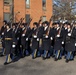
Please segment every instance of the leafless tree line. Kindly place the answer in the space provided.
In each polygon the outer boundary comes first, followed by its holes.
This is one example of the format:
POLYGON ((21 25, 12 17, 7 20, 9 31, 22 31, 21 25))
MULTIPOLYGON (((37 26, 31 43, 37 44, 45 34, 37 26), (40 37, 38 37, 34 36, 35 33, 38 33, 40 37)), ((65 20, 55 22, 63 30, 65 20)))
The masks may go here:
POLYGON ((53 4, 53 19, 56 20, 60 19, 64 20, 68 20, 73 21, 71 20, 76 20, 76 0, 72 0, 71 2, 66 0, 63 2, 60 0, 52 0, 54 1, 53 4))

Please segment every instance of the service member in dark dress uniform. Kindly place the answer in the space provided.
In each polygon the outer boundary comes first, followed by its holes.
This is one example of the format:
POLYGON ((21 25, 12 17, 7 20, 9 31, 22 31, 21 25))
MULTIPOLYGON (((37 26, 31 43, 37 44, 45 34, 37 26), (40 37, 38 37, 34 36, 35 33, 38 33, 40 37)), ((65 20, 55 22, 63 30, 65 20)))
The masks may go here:
POLYGON ((14 22, 12 25, 12 51, 11 56, 12 54, 12 59, 14 59, 16 55, 16 47, 17 43, 16 34, 16 26, 14 22))
POLYGON ((27 23, 23 23, 22 25, 21 38, 22 51, 22 55, 25 56, 26 55, 27 57, 30 53, 29 48, 30 50, 30 38, 29 40, 30 36, 29 37, 31 30, 32 29, 25 24, 27 23))
POLYGON ((7 28, 4 34, 5 44, 5 51, 6 59, 4 65, 8 64, 10 61, 10 57, 12 45, 12 29, 11 31, 10 27, 8 23, 6 27, 7 27, 7 28))
POLYGON ((51 48, 51 44, 50 33, 50 29, 51 29, 48 22, 49 21, 45 21, 44 28, 44 30, 42 42, 42 48, 44 51, 43 55, 42 56, 43 59, 47 59, 45 58, 49 57, 49 52, 51 48))
POLYGON ((33 24, 34 27, 32 29, 32 38, 31 47, 33 51, 32 53, 32 57, 33 59, 37 57, 37 52, 39 48, 39 44, 38 31, 38 24, 39 23, 35 22, 33 24))
POLYGON ((65 45, 65 41, 67 33, 67 23, 69 22, 63 22, 62 35, 62 51, 63 49, 62 56, 63 54, 65 59, 66 56, 65 45))
POLYGON ((25 54, 26 56, 30 55, 31 51, 30 45, 31 39, 30 40, 31 36, 30 33, 31 35, 31 29, 29 25, 30 24, 25 23, 25 54))
MULTIPOLYGON (((75 50, 74 55, 75 57, 76 49, 76 34, 75 36, 75 50)), ((76 23, 75 21, 74 28, 75 34, 76 32, 76 23)))
POLYGON ((5 48, 5 42, 4 37, 4 33, 6 29, 6 27, 7 21, 3 21, 3 25, 4 24, 1 28, 1 33, 0 31, 1 37, 2 41, 1 39, 2 43, 2 49, 3 47, 2 52, 1 56, 5 55, 4 54, 5 48))
POLYGON ((44 28, 41 22, 38 26, 38 34, 39 42, 39 46, 38 55, 36 56, 40 57, 42 53, 42 41, 44 30, 44 28))
POLYGON ((55 39, 56 29, 57 28, 56 24, 58 23, 54 22, 52 23, 51 32, 51 38, 52 36, 51 41, 52 39, 51 47, 52 51, 51 49, 52 53, 52 57, 55 57, 55 53, 54 46, 55 41, 54 43, 55 39))
POLYGON ((50 54, 53 58, 55 55, 54 45, 55 41, 54 43, 55 38, 56 28, 56 23, 54 23, 56 22, 52 23, 52 25, 50 33, 51 44, 51 48, 50 53, 52 54, 50 54))
POLYGON ((21 26, 22 28, 21 35, 21 39, 22 51, 21 51, 23 58, 25 55, 25 39, 26 41, 25 37, 26 33, 25 25, 24 22, 21 26))
POLYGON ((73 54, 73 53, 75 50, 75 42, 76 32, 74 28, 74 27, 73 25, 71 29, 71 25, 72 24, 68 23, 68 27, 67 34, 65 42, 65 49, 67 52, 66 58, 66 62, 70 62, 69 61, 74 59, 73 54))
POLYGON ((21 43, 21 37, 22 27, 21 29, 22 26, 20 24, 16 23, 17 27, 16 28, 16 32, 15 30, 16 34, 17 43, 16 50, 16 55, 20 57, 22 57, 22 53, 21 46, 22 48, 21 43))
MULTIPOLYGON (((75 51, 73 53, 73 58, 74 58, 76 51, 76 34, 74 34, 75 38, 75 51)), ((74 27, 73 32, 76 33, 76 22, 74 22, 74 27)))
POLYGON ((57 23, 56 26, 57 26, 55 34, 55 41, 54 45, 55 55, 55 61, 58 61, 56 60, 61 59, 60 56, 62 45, 62 36, 61 29, 59 25, 59 23, 57 23))

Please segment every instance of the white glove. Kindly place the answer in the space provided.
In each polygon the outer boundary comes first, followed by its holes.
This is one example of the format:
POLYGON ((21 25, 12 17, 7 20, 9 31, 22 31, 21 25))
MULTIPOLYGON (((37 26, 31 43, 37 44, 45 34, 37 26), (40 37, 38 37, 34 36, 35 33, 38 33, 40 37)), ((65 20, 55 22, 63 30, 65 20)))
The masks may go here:
POLYGON ((71 36, 71 33, 68 33, 68 36, 71 36))
POLYGON ((51 40, 53 40, 53 37, 51 37, 51 40))
POLYGON ((14 48, 17 46, 13 45, 11 46, 14 48))
POLYGON ((28 41, 28 38, 26 38, 26 41, 28 41))
POLYGON ((45 37, 46 38, 48 38, 47 34, 45 37))
POLYGON ((62 44, 64 44, 64 41, 62 41, 62 44))
POLYGON ((37 38, 36 34, 35 36, 34 34, 34 38, 37 38))
POLYGON ((25 35, 26 34, 22 34, 23 38, 25 35))
POLYGON ((39 41, 39 38, 37 38, 37 41, 39 41))
POLYGON ((1 34, 4 35, 4 32, 1 34))
POLYGON ((60 37, 59 33, 57 36, 58 37, 60 37))
POLYGON ((19 40, 19 37, 16 39, 19 40))
POLYGON ((75 45, 76 47, 76 42, 75 45))

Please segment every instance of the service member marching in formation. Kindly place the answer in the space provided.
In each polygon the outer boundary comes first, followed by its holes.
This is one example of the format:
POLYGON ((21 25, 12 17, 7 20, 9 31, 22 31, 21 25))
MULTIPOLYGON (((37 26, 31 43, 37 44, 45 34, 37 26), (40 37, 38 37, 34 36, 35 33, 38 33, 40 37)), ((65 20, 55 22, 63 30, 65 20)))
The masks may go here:
POLYGON ((16 32, 16 24, 14 23, 13 22, 11 30, 12 34, 12 53, 11 54, 13 61, 16 55, 16 49, 17 43, 16 34, 15 30, 16 32))
POLYGON ((33 59, 37 57, 37 52, 39 49, 39 44, 38 31, 38 23, 36 22, 34 22, 33 25, 34 26, 32 30, 32 40, 31 47, 33 51, 32 53, 32 57, 33 59))
POLYGON ((54 42, 55 41, 54 45, 55 55, 55 61, 59 59, 61 59, 61 54, 62 42, 62 34, 61 32, 62 28, 62 24, 60 28, 59 24, 60 26, 60 23, 57 23, 56 26, 55 38, 54 42))
POLYGON ((7 21, 3 21, 3 26, 1 28, 1 33, 0 31, 1 36, 2 46, 3 50, 2 48, 2 52, 1 56, 5 55, 4 54, 5 48, 5 42, 4 37, 4 33, 6 29, 6 27, 7 21))
POLYGON ((51 29, 48 22, 46 21, 45 20, 44 26, 44 30, 42 42, 42 47, 44 51, 43 56, 42 54, 43 59, 45 59, 51 56, 50 55, 49 53, 51 48, 51 44, 50 33, 50 29, 51 29))
POLYGON ((28 56, 30 55, 31 51, 30 45, 31 39, 30 40, 31 36, 31 32, 30 34, 31 31, 30 24, 32 20, 32 17, 31 19, 30 17, 29 22, 25 23, 25 55, 28 56))
POLYGON ((65 49, 67 53, 66 56, 66 62, 69 62, 70 60, 74 60, 74 56, 73 56, 75 49, 75 42, 76 34, 76 30, 74 28, 74 24, 71 28, 71 24, 69 22, 68 24, 67 28, 68 26, 67 33, 65 41, 65 49))
POLYGON ((11 60, 10 62, 11 58, 12 46, 12 30, 10 28, 9 24, 7 24, 6 27, 7 28, 5 32, 4 33, 5 46, 5 51, 6 59, 4 65, 5 65, 11 62, 11 60))
POLYGON ((23 57, 25 56, 25 35, 26 31, 24 22, 21 26, 22 29, 21 34, 21 44, 22 48, 21 52, 23 57))

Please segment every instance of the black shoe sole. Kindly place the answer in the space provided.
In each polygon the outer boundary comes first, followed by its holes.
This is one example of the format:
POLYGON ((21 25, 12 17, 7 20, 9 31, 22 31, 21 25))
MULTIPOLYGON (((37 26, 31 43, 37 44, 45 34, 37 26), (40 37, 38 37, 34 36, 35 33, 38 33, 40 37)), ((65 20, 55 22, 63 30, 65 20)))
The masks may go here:
POLYGON ((54 61, 58 61, 58 58, 55 58, 54 61))

